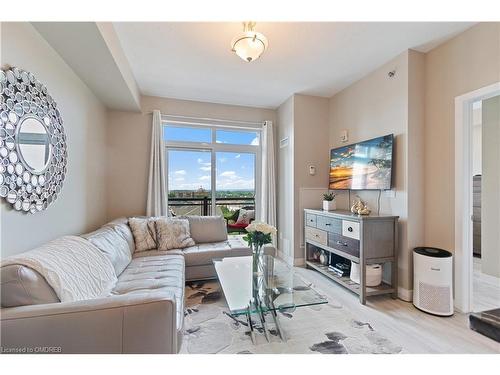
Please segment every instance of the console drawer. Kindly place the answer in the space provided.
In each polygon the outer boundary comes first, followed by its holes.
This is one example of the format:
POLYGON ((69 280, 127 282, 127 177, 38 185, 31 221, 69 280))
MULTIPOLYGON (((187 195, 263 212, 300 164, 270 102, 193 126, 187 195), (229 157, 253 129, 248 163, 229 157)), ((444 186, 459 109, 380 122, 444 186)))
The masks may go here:
POLYGON ((313 214, 306 213, 306 226, 307 226, 311 227, 316 228, 317 224, 317 216, 313 214))
POLYGON ((331 217, 318 215, 317 218, 317 228, 323 230, 333 233, 341 234, 342 232, 342 220, 331 217))
POLYGON ((327 232, 315 228, 307 227, 305 229, 305 238, 316 242, 322 244, 326 246, 328 242, 328 237, 327 232))
POLYGON ((353 239, 359 240, 360 238, 360 226, 359 222, 350 221, 346 220, 342 220, 342 230, 341 234, 346 237, 349 237, 353 239))
POLYGON ((358 240, 343 236, 339 234, 330 233, 328 236, 328 246, 338 250, 343 251, 353 256, 359 257, 359 240, 358 240))

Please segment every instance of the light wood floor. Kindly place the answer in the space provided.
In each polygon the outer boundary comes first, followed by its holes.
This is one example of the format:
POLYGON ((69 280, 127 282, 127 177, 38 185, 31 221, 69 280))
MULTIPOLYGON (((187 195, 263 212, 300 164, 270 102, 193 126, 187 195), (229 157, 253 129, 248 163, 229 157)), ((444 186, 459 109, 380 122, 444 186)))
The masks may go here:
POLYGON ((474 257, 473 260, 473 289, 472 293, 473 299, 473 311, 477 312, 489 310, 500 307, 500 279, 485 275, 481 271, 481 259, 474 257))
POLYGON ((375 296, 368 298, 365 306, 361 305, 356 295, 313 270, 302 268, 297 268, 297 272, 313 283, 316 290, 328 296, 330 300, 339 302, 348 309, 360 320, 371 324, 373 328, 394 342, 402 345, 407 353, 500 353, 500 344, 468 328, 468 316, 457 312, 451 317, 439 317, 430 315, 417 310, 412 304, 398 299, 394 300, 387 296, 375 296))

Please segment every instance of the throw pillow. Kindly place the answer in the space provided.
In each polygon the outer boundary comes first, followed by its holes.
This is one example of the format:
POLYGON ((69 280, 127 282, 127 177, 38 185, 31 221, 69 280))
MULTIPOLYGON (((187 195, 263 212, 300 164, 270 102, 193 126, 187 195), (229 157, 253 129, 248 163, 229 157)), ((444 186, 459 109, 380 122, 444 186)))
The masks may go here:
POLYGON ((135 244, 135 251, 138 252, 150 250, 157 248, 157 240, 156 235, 155 222, 156 218, 130 218, 128 222, 134 238, 135 244))
POLYGON ((162 251, 176 249, 180 249, 196 245, 190 234, 189 222, 187 219, 167 218, 161 218, 156 220, 156 234, 158 242, 158 250, 162 251))
POLYGON ((255 218, 255 210, 251 210, 241 209, 240 208, 238 218, 236 222, 236 224, 243 224, 247 225, 251 223, 249 222, 255 218))

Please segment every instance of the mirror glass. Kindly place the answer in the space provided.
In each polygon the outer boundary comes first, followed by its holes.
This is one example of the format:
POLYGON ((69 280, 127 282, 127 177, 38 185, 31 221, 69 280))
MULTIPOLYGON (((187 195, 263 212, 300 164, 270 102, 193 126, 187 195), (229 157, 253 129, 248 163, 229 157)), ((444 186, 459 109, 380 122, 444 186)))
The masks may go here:
POLYGON ((47 129, 41 121, 33 117, 26 117, 20 124, 16 140, 19 152, 27 168, 34 173, 41 173, 45 170, 49 163, 51 158, 51 149, 52 147, 47 129))

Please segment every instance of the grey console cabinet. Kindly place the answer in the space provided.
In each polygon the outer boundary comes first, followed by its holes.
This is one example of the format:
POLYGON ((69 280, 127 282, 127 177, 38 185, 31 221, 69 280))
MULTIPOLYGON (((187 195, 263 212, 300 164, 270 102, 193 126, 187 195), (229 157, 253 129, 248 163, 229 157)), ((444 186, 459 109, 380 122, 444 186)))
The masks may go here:
POLYGON ((304 231, 306 267, 316 270, 355 293, 359 295, 360 302, 365 305, 367 296, 386 294, 391 294, 393 298, 397 298, 397 289, 398 217, 385 215, 370 215, 366 216, 356 215, 348 211, 327 211, 304 209, 304 231), (319 249, 360 264, 360 284, 355 283, 347 276, 341 277, 329 270, 328 266, 315 261, 312 255, 314 251, 319 249), (366 287, 366 264, 386 264, 391 262, 391 279, 390 284, 385 282, 376 287, 366 287))

